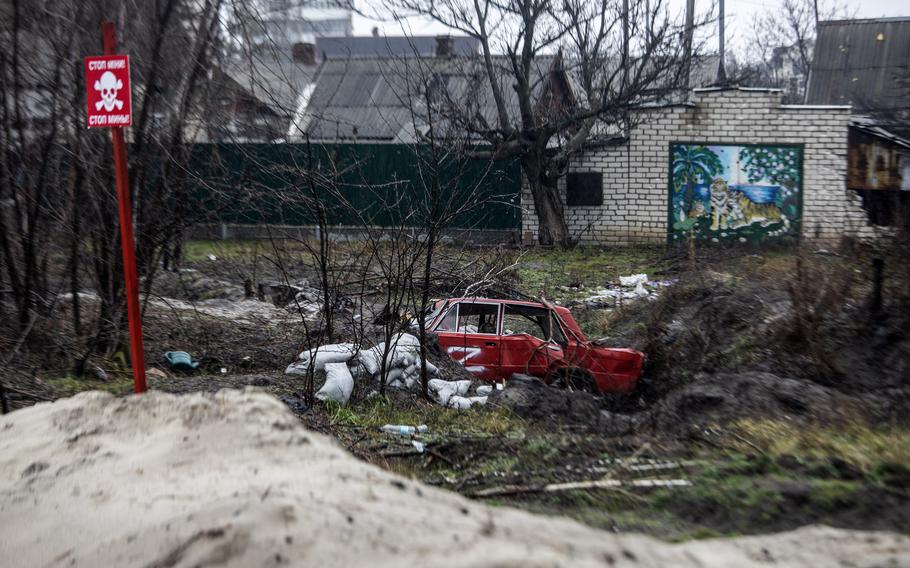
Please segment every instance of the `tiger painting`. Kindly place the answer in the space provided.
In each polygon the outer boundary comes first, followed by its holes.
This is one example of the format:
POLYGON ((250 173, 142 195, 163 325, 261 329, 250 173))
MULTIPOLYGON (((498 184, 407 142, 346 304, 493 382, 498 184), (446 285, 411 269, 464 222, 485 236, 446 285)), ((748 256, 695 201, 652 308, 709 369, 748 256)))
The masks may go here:
POLYGON ((757 203, 753 201, 743 192, 736 190, 731 190, 725 180, 717 177, 710 186, 711 222, 711 230, 734 229, 758 222, 764 227, 774 223, 779 223, 782 219, 781 210, 773 203, 757 203))

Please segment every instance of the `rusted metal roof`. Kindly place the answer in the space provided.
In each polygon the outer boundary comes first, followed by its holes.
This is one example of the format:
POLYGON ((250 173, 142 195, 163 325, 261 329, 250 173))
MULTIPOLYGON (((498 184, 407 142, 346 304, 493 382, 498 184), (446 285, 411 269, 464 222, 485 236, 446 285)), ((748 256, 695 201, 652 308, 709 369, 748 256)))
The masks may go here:
POLYGON ((831 21, 821 22, 811 68, 806 104, 835 105, 849 104, 861 111, 900 111, 910 108, 910 17, 831 21))

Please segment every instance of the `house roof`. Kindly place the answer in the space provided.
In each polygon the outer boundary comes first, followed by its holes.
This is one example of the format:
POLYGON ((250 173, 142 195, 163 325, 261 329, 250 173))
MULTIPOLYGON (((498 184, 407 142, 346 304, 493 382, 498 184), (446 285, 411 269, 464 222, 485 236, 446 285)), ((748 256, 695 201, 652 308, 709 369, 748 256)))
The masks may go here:
POLYGON ((295 60, 288 51, 275 48, 262 51, 255 51, 242 57, 231 60, 224 65, 223 71, 248 94, 270 108, 277 116, 292 117, 298 110, 301 94, 313 80, 318 68, 313 65, 305 65, 295 60))
MULTIPOLYGON (((402 57, 414 56, 431 57, 436 55, 438 36, 415 36, 411 37, 401 36, 368 36, 362 37, 350 36, 348 37, 320 37, 316 39, 316 51, 324 58, 338 59, 343 58, 402 57)), ((460 56, 466 56, 478 53, 480 45, 479 40, 464 36, 449 36, 452 43, 453 54, 460 56)))
MULTIPOLYGON (((321 66, 307 110, 306 125, 302 128, 313 140, 359 139, 364 140, 384 140, 407 139, 420 129, 420 101, 425 100, 423 82, 428 82, 438 98, 456 102, 460 110, 470 109, 471 114, 493 124, 497 123, 496 107, 480 57, 453 57, 445 58, 425 57, 387 58, 327 59, 321 66)), ((507 83, 511 81, 505 58, 497 57, 493 63, 500 72, 507 112, 515 118, 518 112, 517 94, 507 83)), ((554 57, 539 57, 534 61, 532 81, 535 89, 540 90, 543 78, 552 65, 554 57)))
POLYGON ((818 36, 811 68, 806 103, 817 105, 851 105, 862 111, 896 111, 910 108, 910 17, 846 20, 820 22, 818 36))

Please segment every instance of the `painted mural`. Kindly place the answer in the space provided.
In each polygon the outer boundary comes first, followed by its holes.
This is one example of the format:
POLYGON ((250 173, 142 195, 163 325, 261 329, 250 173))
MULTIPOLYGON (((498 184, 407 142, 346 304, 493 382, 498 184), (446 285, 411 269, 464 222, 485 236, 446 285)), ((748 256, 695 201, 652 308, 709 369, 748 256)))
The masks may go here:
POLYGON ((668 237, 671 242, 685 240, 690 234, 696 238, 714 241, 757 241, 798 237, 800 229, 802 194, 802 146, 699 144, 672 144, 670 148, 670 165, 668 237))

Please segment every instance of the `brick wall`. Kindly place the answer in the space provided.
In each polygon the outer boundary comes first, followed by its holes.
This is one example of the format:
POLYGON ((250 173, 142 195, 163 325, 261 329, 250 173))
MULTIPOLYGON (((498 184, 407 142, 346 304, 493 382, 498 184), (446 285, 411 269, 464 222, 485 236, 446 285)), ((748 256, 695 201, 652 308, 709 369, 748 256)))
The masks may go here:
MULTIPOLYGON (((844 233, 863 234, 870 232, 865 215, 853 193, 846 190, 848 107, 782 106, 780 91, 738 89, 720 90, 707 89, 694 91, 694 104, 675 106, 640 113, 627 143, 587 150, 573 159, 568 171, 583 172, 597 171, 603 174, 603 206, 566 207, 566 214, 572 236, 584 244, 599 245, 665 243, 667 238, 667 214, 669 147, 672 142, 744 144, 799 144, 804 145, 802 230, 804 238, 837 239, 844 233)), ((525 240, 537 237, 537 219, 529 191, 525 189, 522 196, 522 226, 525 240)), ((565 203, 565 178, 559 187, 565 203)))

